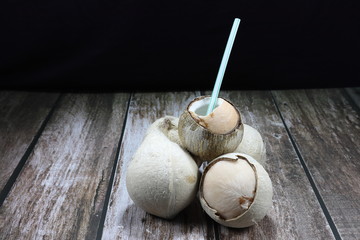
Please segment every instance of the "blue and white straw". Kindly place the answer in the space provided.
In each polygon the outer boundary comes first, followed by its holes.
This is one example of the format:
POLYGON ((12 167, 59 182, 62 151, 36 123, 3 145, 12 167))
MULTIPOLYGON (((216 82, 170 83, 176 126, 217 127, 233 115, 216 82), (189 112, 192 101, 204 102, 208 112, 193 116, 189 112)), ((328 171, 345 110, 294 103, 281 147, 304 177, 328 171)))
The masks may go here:
POLYGON ((218 73, 214 87, 211 97, 210 104, 208 105, 207 114, 205 115, 208 115, 213 111, 215 106, 217 102, 218 97, 224 74, 226 69, 227 64, 232 48, 236 35, 239 25, 241 20, 239 18, 235 18, 229 37, 227 43, 225 50, 218 73))

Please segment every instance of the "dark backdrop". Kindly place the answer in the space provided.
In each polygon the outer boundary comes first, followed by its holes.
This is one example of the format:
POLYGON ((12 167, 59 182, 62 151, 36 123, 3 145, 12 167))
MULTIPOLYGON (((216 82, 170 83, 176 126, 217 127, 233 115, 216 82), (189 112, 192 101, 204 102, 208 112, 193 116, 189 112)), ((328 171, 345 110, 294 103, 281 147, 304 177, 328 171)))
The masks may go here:
POLYGON ((231 27, 235 16, 242 19, 225 75, 222 89, 267 89, 337 87, 359 86, 360 82, 359 68, 360 16, 359 1, 309 0, 284 0, 280 1, 256 0, 234 0, 230 1, 214 0, 155 1, 133 0, 32 0, 3 0, 0 4, 0 87, 9 89, 102 90, 173 90, 212 89, 231 27))

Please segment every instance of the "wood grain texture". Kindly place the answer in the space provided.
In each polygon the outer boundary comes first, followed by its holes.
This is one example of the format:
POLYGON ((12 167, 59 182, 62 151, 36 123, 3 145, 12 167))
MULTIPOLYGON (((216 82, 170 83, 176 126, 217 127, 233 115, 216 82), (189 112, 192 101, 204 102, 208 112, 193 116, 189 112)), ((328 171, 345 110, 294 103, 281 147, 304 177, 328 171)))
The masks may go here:
POLYGON ((0 239, 95 239, 99 225, 99 221, 103 208, 105 195, 116 156, 128 99, 128 94, 108 94, 104 95, 82 94, 66 95, 60 102, 39 140, 6 200, 0 209, 0 239))
POLYGON ((292 91, 276 91, 274 94, 282 114, 304 161, 311 174, 327 208, 339 232, 340 236, 344 239, 360 239, 360 127, 360 116, 358 111, 353 108, 342 94, 342 90, 336 89, 318 89, 316 90, 292 91))
POLYGON ((0 192, 2 190, 27 150, 34 137, 37 133, 46 117, 49 113, 59 95, 56 93, 39 93, 17 92, 10 92, 0 91, 0 192))
POLYGON ((148 127, 157 119, 169 115, 178 117, 188 104, 194 97, 200 95, 195 93, 182 92, 180 93, 140 93, 133 96, 129 109, 124 136, 121 146, 121 150, 109 205, 107 212, 102 239, 214 239, 213 225, 205 216, 197 199, 187 208, 172 220, 165 220, 148 214, 134 204, 128 195, 125 182, 126 178, 126 170, 130 160, 141 142, 148 127))
POLYGON ((243 229, 236 229, 219 226, 219 239, 335 239, 310 184, 299 161, 298 157, 292 145, 283 123, 274 104, 270 93, 266 91, 227 91, 220 95, 233 102, 238 108, 241 113, 245 123, 257 129, 261 134, 265 143, 267 151, 267 161, 265 167, 272 181, 274 194, 273 199, 273 207, 266 217, 256 225, 243 229))

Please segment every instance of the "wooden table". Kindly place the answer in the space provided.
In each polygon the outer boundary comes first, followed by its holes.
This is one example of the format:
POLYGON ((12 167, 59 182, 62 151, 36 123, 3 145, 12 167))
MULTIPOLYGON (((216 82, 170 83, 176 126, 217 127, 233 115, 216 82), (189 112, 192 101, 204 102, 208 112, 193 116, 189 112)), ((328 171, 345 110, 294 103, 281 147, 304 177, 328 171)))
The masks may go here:
POLYGON ((0 91, 0 239, 198 239, 360 239, 360 111, 355 102, 359 89, 327 89, 260 91, 222 91, 221 96, 230 100, 239 108, 246 123, 259 130, 266 144, 268 161, 265 167, 273 182, 274 192, 272 209, 258 225, 243 229, 232 229, 215 224, 203 211, 197 199, 174 219, 170 221, 149 215, 135 205, 130 199, 125 186, 125 175, 127 166, 150 124, 158 118, 168 115, 178 116, 195 96, 209 94, 209 92, 140 93, 49 93, 0 91))

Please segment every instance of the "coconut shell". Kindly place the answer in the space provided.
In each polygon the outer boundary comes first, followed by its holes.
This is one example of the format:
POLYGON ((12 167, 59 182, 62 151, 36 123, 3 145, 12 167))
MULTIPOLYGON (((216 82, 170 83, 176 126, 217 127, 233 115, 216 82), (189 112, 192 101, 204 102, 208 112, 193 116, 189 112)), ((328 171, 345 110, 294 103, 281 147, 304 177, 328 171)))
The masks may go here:
MULTIPOLYGON (((202 207, 209 216, 218 223, 228 227, 239 228, 243 228, 251 226, 263 219, 272 206, 272 200, 273 192, 271 180, 268 174, 264 168, 255 159, 248 155, 240 153, 230 153, 221 156, 215 159, 205 168, 202 176, 200 181, 199 192, 200 202, 202 207), (210 207, 204 198, 203 189, 203 184, 206 173, 210 167, 218 161, 221 161, 225 159, 230 160, 236 160, 240 158, 246 159, 253 168, 255 172, 256 176, 256 186, 254 199, 252 203, 248 209, 244 213, 237 217, 230 219, 223 219, 218 215, 216 210, 210 207)), ((221 196, 225 198, 227 196, 221 196)))
POLYGON ((233 152, 237 148, 241 141, 243 136, 243 126, 240 113, 234 105, 230 101, 223 99, 232 105, 238 114, 238 120, 236 126, 230 131, 224 134, 215 133, 211 131, 205 127, 199 124, 199 120, 193 117, 192 113, 189 109, 192 104, 197 101, 203 100, 205 98, 209 98, 209 96, 203 96, 194 99, 188 106, 186 110, 182 113, 179 119, 178 129, 179 135, 181 141, 183 146, 190 152, 201 159, 203 161, 208 161, 223 154, 233 152))

